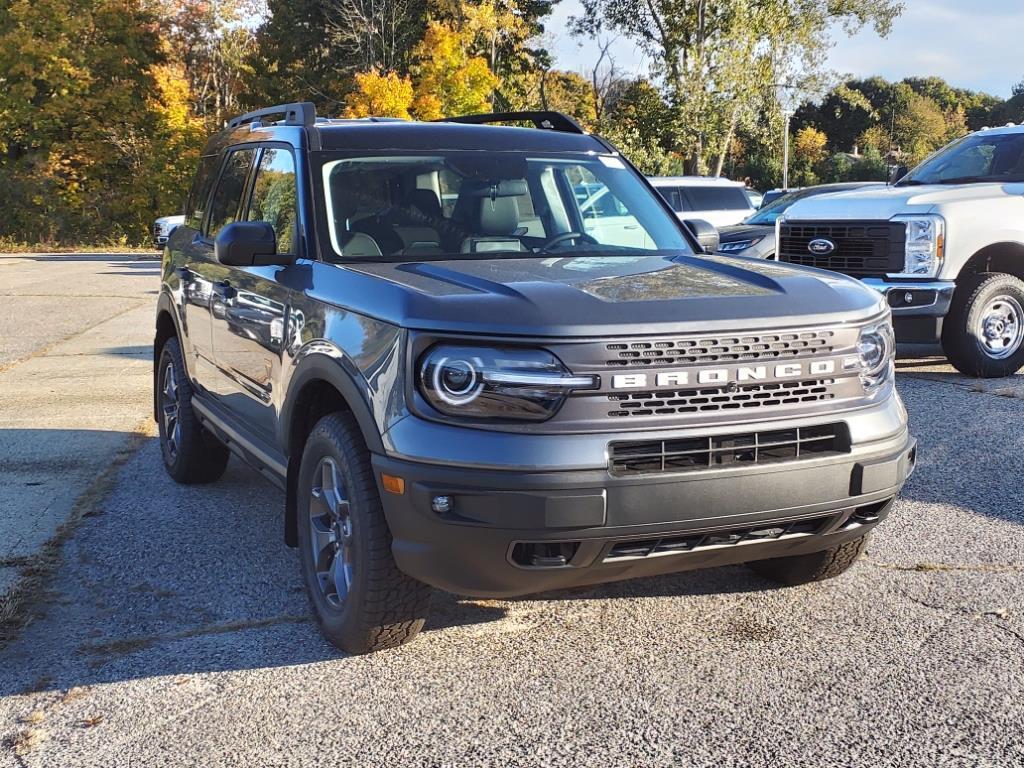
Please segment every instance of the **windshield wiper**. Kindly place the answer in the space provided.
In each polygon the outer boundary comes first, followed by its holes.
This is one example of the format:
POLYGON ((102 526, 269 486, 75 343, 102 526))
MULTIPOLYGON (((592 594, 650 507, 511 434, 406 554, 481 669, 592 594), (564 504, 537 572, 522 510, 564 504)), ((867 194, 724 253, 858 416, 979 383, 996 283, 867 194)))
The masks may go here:
POLYGON ((941 180, 935 183, 946 185, 963 184, 974 183, 992 183, 1002 181, 1010 181, 1006 179, 1000 179, 984 176, 964 176, 962 177, 955 177, 941 180))

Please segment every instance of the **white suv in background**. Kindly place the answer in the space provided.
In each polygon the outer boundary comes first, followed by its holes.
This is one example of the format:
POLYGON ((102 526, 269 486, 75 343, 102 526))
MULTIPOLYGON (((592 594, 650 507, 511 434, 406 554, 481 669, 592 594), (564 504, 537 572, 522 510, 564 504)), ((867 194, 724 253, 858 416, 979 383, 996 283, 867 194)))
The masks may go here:
POLYGON ((716 177, 681 176, 677 177, 650 177, 650 182, 662 194, 681 220, 704 220, 717 228, 741 223, 756 210, 746 193, 744 183, 716 177))

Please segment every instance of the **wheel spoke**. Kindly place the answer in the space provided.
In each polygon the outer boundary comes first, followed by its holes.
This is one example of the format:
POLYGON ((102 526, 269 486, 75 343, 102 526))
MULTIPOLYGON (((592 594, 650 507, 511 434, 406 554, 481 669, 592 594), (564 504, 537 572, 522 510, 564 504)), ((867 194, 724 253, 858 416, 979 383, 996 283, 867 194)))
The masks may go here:
POLYGON ((324 457, 317 466, 309 499, 309 513, 310 549, 321 592, 327 603, 338 610, 343 606, 352 583, 353 573, 352 526, 349 503, 342 476, 334 459, 330 457, 324 457))

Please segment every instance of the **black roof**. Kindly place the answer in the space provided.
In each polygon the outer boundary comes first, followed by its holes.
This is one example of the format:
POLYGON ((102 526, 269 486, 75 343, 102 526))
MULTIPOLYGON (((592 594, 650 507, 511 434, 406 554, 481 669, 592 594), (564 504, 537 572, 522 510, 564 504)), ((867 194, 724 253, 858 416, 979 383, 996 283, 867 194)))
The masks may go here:
POLYGON ((548 152, 608 152, 611 148, 601 139, 588 135, 571 117, 551 111, 470 115, 429 122, 408 121, 384 118, 342 119, 317 118, 314 104, 306 102, 268 107, 233 118, 224 130, 213 136, 207 146, 207 155, 225 146, 248 142, 280 140, 299 145, 304 134, 311 150, 402 150, 406 151, 465 150, 548 152), (500 124, 509 122, 533 123, 533 128, 515 127, 500 124))
POLYGON ((509 150, 551 152, 608 152, 608 148, 592 136, 550 130, 492 125, 475 125, 450 122, 429 122, 401 121, 373 122, 364 120, 318 122, 308 130, 319 133, 321 149, 326 150, 359 150, 382 149, 417 150, 509 150))

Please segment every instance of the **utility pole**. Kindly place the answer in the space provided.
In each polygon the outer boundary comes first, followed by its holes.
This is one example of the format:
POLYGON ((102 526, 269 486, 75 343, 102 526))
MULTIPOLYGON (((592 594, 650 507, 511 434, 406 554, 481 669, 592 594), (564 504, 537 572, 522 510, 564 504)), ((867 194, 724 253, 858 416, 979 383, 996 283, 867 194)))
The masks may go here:
POLYGON ((790 121, 795 112, 794 96, 798 89, 797 85, 790 82, 788 78, 784 78, 781 82, 773 83, 771 87, 775 88, 783 119, 783 154, 782 169, 783 173, 782 188, 788 190, 789 182, 789 156, 790 134, 790 121))
POLYGON ((790 135, 790 122, 793 112, 788 109, 783 109, 782 113, 784 126, 783 139, 783 176, 782 187, 784 190, 789 188, 789 157, 790 135))

